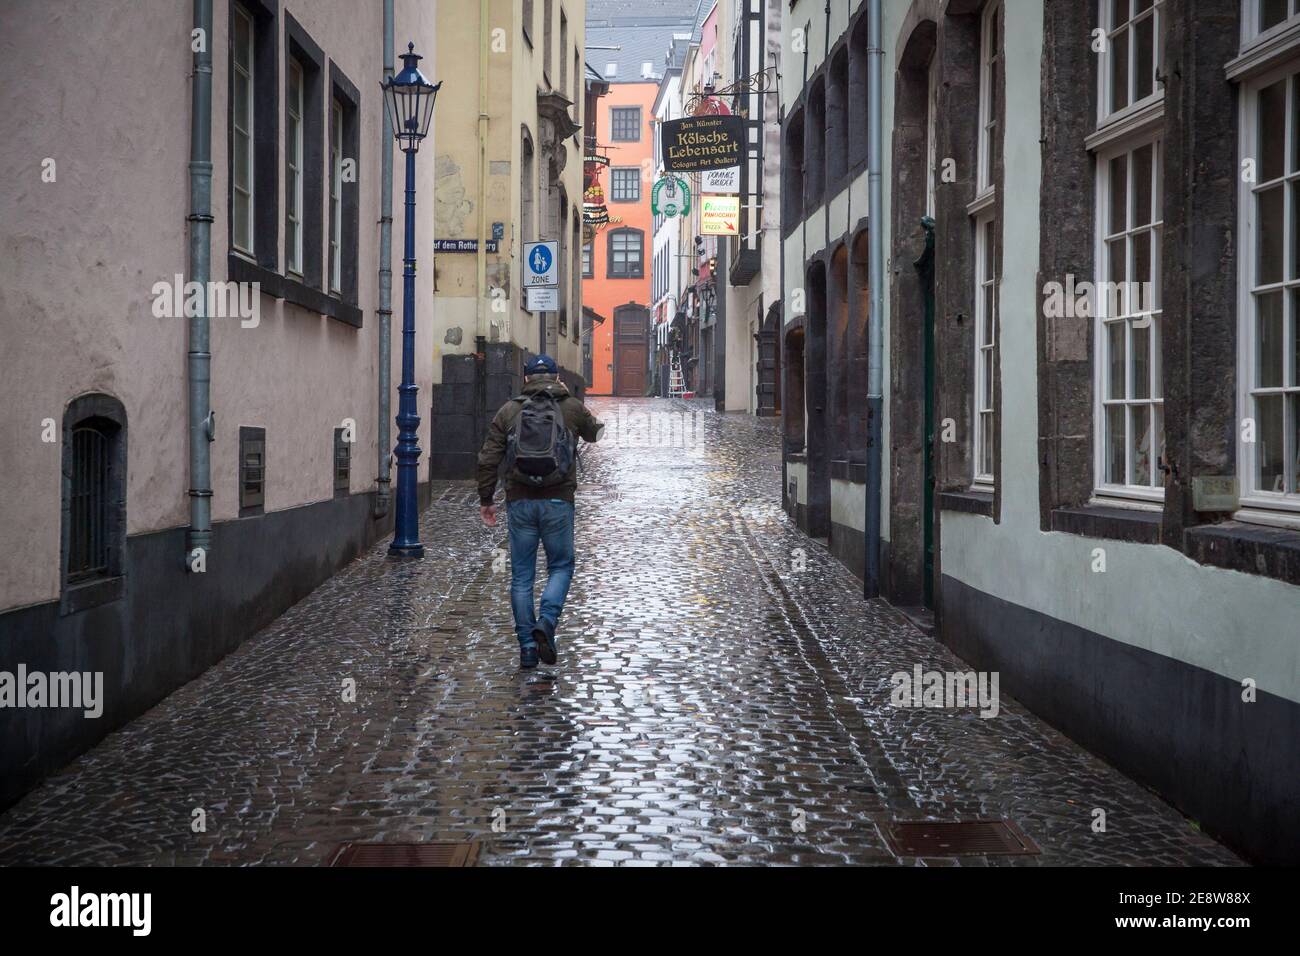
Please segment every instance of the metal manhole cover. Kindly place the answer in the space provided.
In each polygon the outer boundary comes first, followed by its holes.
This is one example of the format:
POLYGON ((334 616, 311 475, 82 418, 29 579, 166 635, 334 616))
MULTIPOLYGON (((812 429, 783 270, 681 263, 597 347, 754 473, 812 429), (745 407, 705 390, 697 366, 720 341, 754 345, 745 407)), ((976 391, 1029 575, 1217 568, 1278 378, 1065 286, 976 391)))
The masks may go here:
POLYGON ((475 865, 479 851, 479 841, 472 841, 467 843, 346 843, 341 845, 329 865, 336 867, 467 867, 475 865))
POLYGON ((1042 851, 1013 823, 999 819, 995 821, 946 821, 895 822, 885 827, 885 835, 892 849, 899 856, 938 857, 961 855, 1020 855, 1037 854, 1042 851))

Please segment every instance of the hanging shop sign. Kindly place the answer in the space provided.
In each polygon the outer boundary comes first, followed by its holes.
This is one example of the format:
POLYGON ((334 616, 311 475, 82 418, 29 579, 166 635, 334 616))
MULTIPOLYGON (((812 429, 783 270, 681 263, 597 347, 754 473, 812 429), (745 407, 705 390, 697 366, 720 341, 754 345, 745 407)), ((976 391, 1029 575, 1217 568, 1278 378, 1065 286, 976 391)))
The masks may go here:
POLYGON ((706 194, 700 197, 701 235, 739 235, 740 198, 736 196, 710 195, 706 194))
POLYGON ((596 226, 609 224, 609 215, 605 200, 605 195, 599 179, 600 166, 587 165, 583 201, 583 221, 585 225, 596 226))
POLYGON ((683 172, 702 172, 706 170, 723 169, 737 165, 741 161, 745 134, 744 120, 739 116, 705 115, 665 121, 662 125, 662 150, 665 170, 683 172))
POLYGON ((707 94, 698 97, 692 104, 688 104, 688 111, 692 116, 711 115, 730 115, 732 111, 719 96, 707 94))
POLYGON ((684 178, 669 175, 661 178, 656 182, 652 190, 651 201, 652 214, 657 215, 661 214, 669 218, 688 214, 691 208, 689 184, 684 178))
POLYGON ((705 171, 701 175, 700 192, 705 193, 740 194, 740 166, 737 165, 723 169, 705 171))

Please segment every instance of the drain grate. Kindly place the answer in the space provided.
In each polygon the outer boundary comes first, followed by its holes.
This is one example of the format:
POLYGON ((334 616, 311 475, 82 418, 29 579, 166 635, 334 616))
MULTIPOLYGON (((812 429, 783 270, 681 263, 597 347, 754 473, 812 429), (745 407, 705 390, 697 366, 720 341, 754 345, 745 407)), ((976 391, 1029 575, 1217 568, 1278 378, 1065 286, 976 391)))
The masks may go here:
POLYGON ((981 821, 946 821, 895 822, 885 827, 885 834, 892 850, 899 856, 936 857, 963 855, 1018 855, 1037 854, 1041 851, 1015 824, 1005 820, 981 821))
POLYGON ((341 845, 329 865, 336 867, 467 867, 475 865, 479 851, 479 841, 472 841, 467 843, 346 843, 341 845))

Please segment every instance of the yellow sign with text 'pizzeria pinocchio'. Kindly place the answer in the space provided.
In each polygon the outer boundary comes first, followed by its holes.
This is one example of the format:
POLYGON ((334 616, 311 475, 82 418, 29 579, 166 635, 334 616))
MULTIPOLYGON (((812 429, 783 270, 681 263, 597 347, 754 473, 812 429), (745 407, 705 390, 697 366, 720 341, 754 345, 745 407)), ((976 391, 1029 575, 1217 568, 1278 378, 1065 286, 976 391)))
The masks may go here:
POLYGON ((736 196, 704 194, 700 199, 701 235, 739 235, 740 197, 736 196))

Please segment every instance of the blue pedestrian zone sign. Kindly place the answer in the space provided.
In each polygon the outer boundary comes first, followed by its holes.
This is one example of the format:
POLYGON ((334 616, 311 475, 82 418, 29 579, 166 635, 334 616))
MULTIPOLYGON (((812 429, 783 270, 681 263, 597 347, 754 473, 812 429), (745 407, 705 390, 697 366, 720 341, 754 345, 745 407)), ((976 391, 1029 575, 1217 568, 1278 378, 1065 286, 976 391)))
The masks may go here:
POLYGON ((534 274, 544 274, 549 271, 552 257, 548 249, 543 245, 534 246, 531 255, 531 269, 534 274))
POLYGON ((524 250, 525 274, 523 283, 525 287, 558 286, 556 262, 557 256, 557 243, 552 241, 525 243, 524 250))

